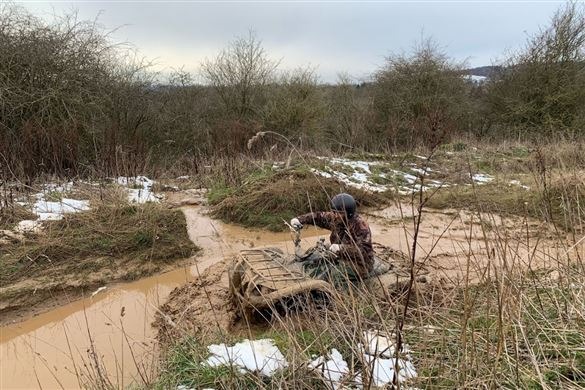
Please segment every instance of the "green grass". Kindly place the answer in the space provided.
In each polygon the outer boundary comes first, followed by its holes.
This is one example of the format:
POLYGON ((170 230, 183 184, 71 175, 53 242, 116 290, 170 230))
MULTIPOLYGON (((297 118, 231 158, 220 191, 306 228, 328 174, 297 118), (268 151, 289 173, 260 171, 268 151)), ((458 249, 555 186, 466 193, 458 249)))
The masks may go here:
POLYGON ((379 206, 388 201, 387 195, 369 194, 359 190, 348 188, 343 184, 331 179, 327 179, 313 175, 308 169, 295 168, 289 170, 256 172, 246 178, 241 186, 233 187, 226 187, 220 184, 212 190, 209 196, 210 201, 213 206, 212 215, 227 222, 236 223, 249 227, 258 227, 281 232, 287 228, 283 221, 289 221, 293 216, 302 214, 310 211, 329 210, 329 199, 337 193, 346 191, 352 194, 360 206, 379 206))

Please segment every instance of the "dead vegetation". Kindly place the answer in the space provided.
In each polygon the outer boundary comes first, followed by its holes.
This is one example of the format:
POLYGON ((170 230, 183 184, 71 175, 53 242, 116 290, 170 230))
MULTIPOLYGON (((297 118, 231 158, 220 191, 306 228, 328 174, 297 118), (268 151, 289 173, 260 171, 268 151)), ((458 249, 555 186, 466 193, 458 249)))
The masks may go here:
POLYGON ((26 234, 22 241, 17 240, 0 246, 0 297, 3 319, 9 311, 29 310, 36 305, 46 305, 48 300, 66 294, 71 298, 90 292, 92 288, 117 281, 131 280, 167 269, 180 260, 191 257, 199 249, 188 239, 185 219, 181 211, 168 209, 157 204, 131 205, 127 203, 104 203, 95 203, 90 211, 66 215, 62 220, 45 222, 43 231, 38 234, 26 234))
POLYGON ((359 206, 368 207, 381 207, 391 199, 391 194, 374 194, 348 187, 339 181, 319 177, 305 169, 294 168, 289 170, 275 171, 268 170, 251 174, 240 186, 235 187, 218 185, 210 190, 209 197, 213 206, 212 214, 223 221, 241 224, 248 227, 260 227, 275 231, 280 231, 287 228, 283 221, 287 221, 294 216, 313 211, 329 210, 331 197, 340 192, 349 191, 356 199, 359 206))

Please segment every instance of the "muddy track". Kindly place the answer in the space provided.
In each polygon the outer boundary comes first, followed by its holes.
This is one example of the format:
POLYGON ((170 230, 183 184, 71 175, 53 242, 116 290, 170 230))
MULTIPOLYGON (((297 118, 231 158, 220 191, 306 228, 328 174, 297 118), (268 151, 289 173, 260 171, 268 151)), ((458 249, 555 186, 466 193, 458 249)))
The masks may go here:
MULTIPOLYGON (((226 260, 242 249, 265 246, 277 246, 287 253, 293 253, 293 244, 289 233, 273 233, 223 224, 204 215, 205 208, 189 206, 182 208, 186 218, 189 238, 204 250, 192 266, 130 283, 111 286, 93 297, 76 301, 18 324, 2 328, 0 351, 3 373, 0 377, 0 388, 28 388, 37 386, 35 377, 41 378, 48 387, 57 387, 55 376, 67 387, 78 387, 78 382, 71 365, 83 366, 87 361, 87 351, 92 342, 103 358, 103 368, 126 383, 138 378, 133 358, 145 356, 151 359, 159 341, 168 342, 186 334, 208 337, 219 331, 232 330, 233 308, 229 302, 226 260), (153 322, 161 329, 160 335, 149 325, 153 322), (68 341, 76 350, 69 351, 68 341), (165 315, 156 319, 161 311, 165 315)), ((513 263, 519 270, 548 266, 563 248, 557 248, 559 240, 550 240, 551 229, 536 220, 525 225, 521 219, 484 216, 485 223, 480 223, 477 215, 454 211, 435 211, 424 215, 417 250, 417 262, 422 263, 431 278, 439 278, 454 286, 465 279, 478 281, 485 270, 507 267, 513 263), (501 247, 494 245, 497 239, 508 244, 501 247), (509 264, 500 264, 504 253, 509 264), (528 244, 520 238, 530 236, 528 244)), ((366 213, 375 241, 406 254, 412 250, 413 219, 394 209, 366 213)), ((303 234, 303 249, 313 245, 318 236, 327 236, 327 232, 308 228, 303 234)))
MULTIPOLYGON (((477 283, 488 269, 500 269, 507 265, 498 263, 498 259, 505 258, 512 260, 518 265, 518 270, 526 270, 529 264, 533 267, 543 267, 551 264, 555 257, 554 242, 546 238, 550 237, 551 229, 535 220, 523 226, 520 218, 503 218, 491 215, 481 216, 453 210, 442 211, 432 210, 424 214, 418 242, 416 260, 417 280, 424 283, 437 282, 444 287, 460 286, 462 282, 477 283), (518 244, 496 248, 490 244, 504 236, 516 240, 518 244), (526 226, 531 237, 545 237, 537 241, 534 248, 521 242, 521 236, 526 234, 526 226)), ((233 306, 229 299, 227 269, 230 258, 225 259, 202 272, 196 280, 174 290, 165 304, 161 306, 155 325, 158 329, 158 339, 164 346, 186 335, 195 335, 200 340, 211 339, 219 333, 233 330, 235 315, 233 306)), ((370 211, 364 214, 370 224, 375 241, 387 247, 387 255, 394 258, 393 271, 377 279, 376 286, 391 292, 400 288, 408 280, 413 231, 412 210, 404 205, 400 211, 394 206, 382 210, 370 211)), ((303 246, 312 245, 316 240, 305 239, 303 246)))

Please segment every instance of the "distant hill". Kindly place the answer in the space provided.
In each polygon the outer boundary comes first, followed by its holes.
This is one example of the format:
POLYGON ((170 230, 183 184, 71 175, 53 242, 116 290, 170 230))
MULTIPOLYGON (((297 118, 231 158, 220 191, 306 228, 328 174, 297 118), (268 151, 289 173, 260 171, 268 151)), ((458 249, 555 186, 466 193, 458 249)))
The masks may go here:
POLYGON ((464 70, 464 74, 471 76, 479 76, 489 78, 493 76, 497 72, 501 71, 502 67, 500 66, 480 66, 482 67, 477 67, 464 70))

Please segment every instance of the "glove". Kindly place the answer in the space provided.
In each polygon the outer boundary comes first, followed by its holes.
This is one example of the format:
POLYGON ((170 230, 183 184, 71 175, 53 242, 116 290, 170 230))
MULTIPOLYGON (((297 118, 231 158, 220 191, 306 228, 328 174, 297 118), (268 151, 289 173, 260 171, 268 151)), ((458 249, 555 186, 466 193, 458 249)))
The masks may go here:
POLYGON ((341 247, 339 244, 334 244, 330 245, 329 249, 332 253, 336 254, 340 251, 341 247))
POLYGON ((299 230, 302 229, 303 225, 301 223, 298 218, 294 217, 296 218, 291 219, 290 224, 295 230, 299 230))

